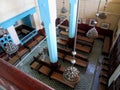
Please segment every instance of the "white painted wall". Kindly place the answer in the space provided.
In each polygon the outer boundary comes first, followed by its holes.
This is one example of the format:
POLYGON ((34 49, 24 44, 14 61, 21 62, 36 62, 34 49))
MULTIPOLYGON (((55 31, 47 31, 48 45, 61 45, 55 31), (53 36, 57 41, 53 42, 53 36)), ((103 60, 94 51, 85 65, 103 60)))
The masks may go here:
POLYGON ((113 41, 111 49, 112 49, 120 33, 120 19, 117 26, 118 27, 117 30, 117 32, 113 34, 116 34, 112 36, 115 36, 113 37, 113 41))
POLYGON ((30 9, 31 8, 35 6, 34 0, 0 0, 0 22, 2 22, 6 20, 19 14, 25 11, 30 9))
MULTIPOLYGON (((79 17, 82 18, 86 19, 86 23, 88 24, 90 19, 96 19, 96 13, 98 6, 99 0, 80 0, 80 6, 79 13, 79 17)), ((109 29, 114 30, 116 25, 117 19, 118 21, 118 16, 111 14, 107 14, 107 18, 105 19, 98 19, 98 24, 96 25, 100 27, 101 25, 101 23, 106 22, 104 23, 109 23, 110 26, 109 29)), ((120 9, 119 11, 120 5, 120 0, 108 0, 109 4, 108 2, 108 8, 107 6, 106 11, 112 13, 116 14, 120 14, 120 9)), ((63 5, 63 3, 62 5, 63 0, 57 0, 57 11, 58 9, 57 14, 57 16, 64 15, 69 16, 69 0, 65 0, 65 7, 67 8, 68 12, 65 14, 63 14, 60 12, 63 5)), ((103 11, 103 6, 104 8, 105 2, 107 0, 101 0, 100 9, 100 11, 103 11)))
POLYGON ((120 74, 120 65, 119 65, 110 78, 108 84, 109 87, 113 81, 115 81, 120 74))
POLYGON ((44 27, 40 24, 42 23, 41 18, 39 11, 38 0, 34 0, 34 1, 36 8, 36 13, 34 13, 32 18, 33 22, 32 23, 34 27, 38 30, 43 28, 44 27))
POLYGON ((11 27, 7 28, 8 32, 10 35, 13 41, 16 45, 20 44, 20 41, 17 34, 15 29, 14 26, 9 26, 11 27))

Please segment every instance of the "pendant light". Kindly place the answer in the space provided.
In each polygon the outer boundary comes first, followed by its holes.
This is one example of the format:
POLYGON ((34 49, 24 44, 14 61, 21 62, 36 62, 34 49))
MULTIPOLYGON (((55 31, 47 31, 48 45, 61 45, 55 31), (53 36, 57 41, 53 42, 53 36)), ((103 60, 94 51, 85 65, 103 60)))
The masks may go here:
POLYGON ((66 13, 67 11, 67 9, 65 7, 65 1, 63 0, 63 6, 61 10, 61 13, 66 13))
MULTIPOLYGON (((10 55, 18 51, 18 46, 11 41, 7 41, 6 45, 5 46, 5 50, 8 55, 10 55)), ((6 33, 5 35, 4 33, 4 38, 7 39, 6 33)))
POLYGON ((102 13, 99 13, 100 3, 101 5, 101 0, 99 2, 98 9, 96 15, 98 18, 102 19, 106 19, 107 17, 106 13, 105 12, 105 11, 107 7, 108 0, 105 1, 104 9, 102 13))
POLYGON ((76 24, 76 29, 74 41, 74 46, 72 54, 73 55, 73 59, 71 60, 72 66, 67 67, 65 70, 63 74, 63 76, 65 80, 66 81, 70 83, 77 83, 79 81, 80 77, 80 73, 76 67, 74 67, 74 65, 76 62, 75 57, 76 53, 75 49, 76 45, 77 34, 78 20, 78 16, 79 12, 78 14, 79 6, 79 0, 78 0, 77 11, 76 24))

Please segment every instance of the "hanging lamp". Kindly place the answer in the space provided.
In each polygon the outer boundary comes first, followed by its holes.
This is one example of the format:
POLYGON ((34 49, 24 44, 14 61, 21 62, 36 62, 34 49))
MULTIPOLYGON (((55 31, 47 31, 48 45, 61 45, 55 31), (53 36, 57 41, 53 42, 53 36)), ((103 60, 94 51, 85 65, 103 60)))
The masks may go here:
POLYGON ((61 13, 66 13, 67 11, 67 9, 65 7, 65 1, 63 0, 63 6, 61 10, 61 13))
MULTIPOLYGON (((18 50, 18 46, 11 41, 7 41, 5 48, 6 53, 9 55, 10 55, 17 52, 18 50)), ((6 34, 4 34, 4 36, 7 40, 6 34)))
POLYGON ((105 11, 107 7, 108 0, 105 1, 104 9, 102 13, 99 13, 100 3, 101 5, 101 0, 99 2, 99 3, 97 11, 96 16, 101 19, 106 19, 107 17, 106 13, 105 12, 105 11))
POLYGON ((94 24, 93 28, 89 29, 87 33, 86 34, 87 37, 92 38, 94 39, 98 37, 98 32, 95 27, 97 23, 96 19, 93 23, 94 24))
POLYGON ((77 15, 76 19, 77 17, 76 22, 76 29, 74 41, 74 46, 72 54, 73 55, 73 59, 71 60, 72 66, 67 67, 64 72, 63 75, 63 76, 65 80, 66 81, 70 83, 77 83, 80 79, 80 73, 76 67, 74 67, 74 65, 76 62, 75 57, 76 53, 75 49, 76 45, 77 34, 77 30, 78 24, 77 26, 78 20, 78 16, 79 12, 78 14, 79 6, 79 0, 78 0, 77 11, 77 15))

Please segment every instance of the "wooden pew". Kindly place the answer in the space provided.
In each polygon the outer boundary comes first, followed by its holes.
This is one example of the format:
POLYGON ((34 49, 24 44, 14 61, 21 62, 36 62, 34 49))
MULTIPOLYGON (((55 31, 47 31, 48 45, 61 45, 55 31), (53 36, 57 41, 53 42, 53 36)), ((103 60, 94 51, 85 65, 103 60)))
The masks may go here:
POLYGON ((47 66, 50 67, 51 67, 51 65, 49 61, 45 59, 46 60, 41 60, 40 57, 40 55, 36 56, 38 57, 33 57, 34 59, 35 60, 42 64, 47 66))
POLYGON ((76 50, 78 50, 86 53, 90 53, 91 51, 91 47, 85 45, 77 44, 76 45, 76 50))
POLYGON ((98 39, 104 40, 104 36, 99 34, 98 35, 98 39))
POLYGON ((39 68, 38 72, 46 75, 49 76, 50 72, 51 74, 51 69, 48 67, 44 65, 43 65, 39 68))
POLYGON ((107 71, 109 70, 109 66, 107 65, 102 64, 102 68, 100 69, 107 71))
POLYGON ((107 55, 109 55, 110 45, 110 38, 106 36, 105 37, 103 45, 102 54, 107 55))
POLYGON ((71 50, 70 49, 66 49, 61 47, 58 47, 58 52, 62 52, 60 53, 66 54, 71 53, 71 50))
POLYGON ((50 78, 60 82, 72 88, 74 88, 76 84, 77 83, 72 83, 74 84, 66 82, 63 77, 63 74, 57 72, 53 72, 50 78))
POLYGON ((100 77, 99 79, 99 83, 103 84, 107 86, 108 80, 108 79, 104 77, 100 77))
POLYGON ((100 75, 101 77, 105 77, 108 78, 109 76, 109 75, 108 71, 101 70, 100 75))
POLYGON ((58 58, 62 59, 63 61, 65 54, 64 53, 58 52, 58 58))
MULTIPOLYGON (((80 60, 82 59, 75 58, 76 62, 75 65, 76 65, 86 68, 88 64, 88 62, 86 61, 80 60)), ((73 58, 72 56, 68 55, 66 55, 64 59, 65 60, 69 61, 70 63, 73 58)))
POLYGON ((42 36, 38 35, 40 36, 37 36, 34 38, 38 43, 46 37, 42 36))
POLYGON ((23 48, 22 46, 22 48, 18 50, 17 55, 18 53, 19 57, 21 57, 26 54, 29 50, 27 48, 23 48))
POLYGON ((58 42, 57 43, 61 45, 66 46, 67 44, 67 40, 60 39, 56 41, 58 42))
POLYGON ((84 36, 78 35, 77 38, 78 40, 86 42, 92 44, 94 43, 94 40, 90 38, 84 36))
POLYGON ((19 56, 15 55, 11 57, 10 58, 8 62, 11 64, 15 64, 19 59, 19 56))
POLYGON ((68 30, 68 26, 60 25, 59 28, 66 31, 68 30))
POLYGON ((36 45, 37 45, 38 42, 34 40, 29 41, 28 43, 24 44, 31 49, 36 45))
POLYGON ((66 36, 68 36, 68 32, 64 31, 60 31, 60 34, 66 36))
POLYGON ((77 58, 84 59, 82 60, 88 61, 88 57, 82 54, 78 53, 75 55, 77 58))
POLYGON ((31 69, 36 70, 42 65, 38 62, 36 61, 33 61, 30 65, 31 69))
POLYGON ((78 29, 77 31, 78 35, 85 35, 86 31, 81 29, 78 29))
MULTIPOLYGON (((59 47, 58 46, 58 51, 59 53, 58 52, 59 58, 61 58, 59 54, 60 53, 65 55, 64 56, 67 54, 68 55, 72 55, 72 54, 71 50, 59 47)), ((82 54, 78 53, 77 52, 76 57, 77 57, 82 59, 86 61, 88 61, 88 57, 82 54)), ((64 59, 64 58, 63 57, 63 59, 64 59)))

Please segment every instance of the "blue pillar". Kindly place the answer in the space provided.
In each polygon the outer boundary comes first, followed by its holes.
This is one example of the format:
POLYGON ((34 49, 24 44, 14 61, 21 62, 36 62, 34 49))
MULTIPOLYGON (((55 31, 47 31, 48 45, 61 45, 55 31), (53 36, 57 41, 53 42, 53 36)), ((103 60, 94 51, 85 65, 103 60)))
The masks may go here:
POLYGON ((52 63, 56 63, 58 60, 57 49, 56 34, 55 19, 56 21, 56 0, 38 0, 38 3, 40 11, 41 18, 44 24, 45 30, 47 37, 48 51, 49 49, 50 62, 52 63))
POLYGON ((78 0, 69 0, 70 6, 70 11, 69 24, 69 38, 74 38, 76 29, 76 24, 77 10, 77 6, 78 0))

